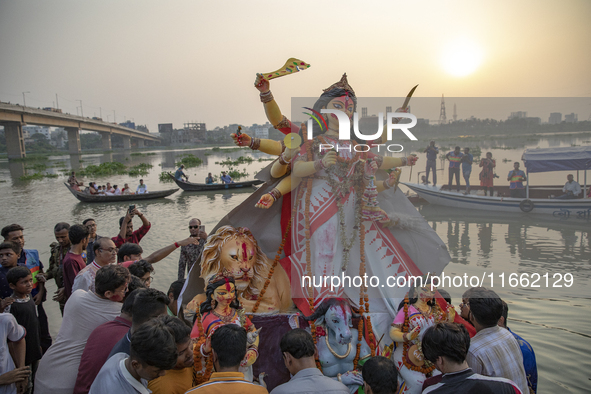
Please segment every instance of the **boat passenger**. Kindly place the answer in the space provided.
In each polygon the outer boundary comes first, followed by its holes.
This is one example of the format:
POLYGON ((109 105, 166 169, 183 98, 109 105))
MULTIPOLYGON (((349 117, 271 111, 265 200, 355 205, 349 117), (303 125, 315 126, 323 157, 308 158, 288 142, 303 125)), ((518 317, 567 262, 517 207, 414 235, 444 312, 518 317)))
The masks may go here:
POLYGON ((147 194, 148 192, 147 186, 143 181, 143 179, 140 179, 140 183, 138 186, 136 190, 136 194, 147 194))
POLYGON ((89 191, 91 195, 97 194, 98 192, 97 187, 95 182, 90 182, 89 187, 89 191))
POLYGON ((211 171, 206 178, 205 181, 206 184, 213 184, 214 182, 214 180, 212 176, 211 171))
POLYGON ((120 195, 122 194, 121 189, 118 188, 118 185, 115 185, 113 186, 114 190, 113 195, 120 195))
POLYGON ((105 193, 102 187, 103 186, 98 186, 97 193, 95 194, 101 195, 105 195, 105 193))
POLYGON ((494 171, 495 166, 496 168, 496 161, 493 159, 491 151, 486 153, 486 158, 481 159, 479 167, 483 168, 479 175, 480 179, 480 184, 484 189, 484 195, 486 196, 488 190, 491 197, 493 194, 493 181, 495 176, 494 171))
POLYGON ((452 187, 453 178, 455 175, 457 188, 457 192, 460 192, 460 165, 462 158, 464 154, 460 150, 462 149, 457 145, 454 150, 455 151, 448 152, 445 157, 449 160, 449 181, 448 183, 449 191, 451 191, 452 187))
POLYGON ((562 190, 564 194, 555 198, 559 199, 574 199, 578 198, 582 195, 582 191, 579 183, 574 180, 574 176, 571 174, 567 174, 567 181, 564 186, 562 190))
POLYGON ((222 183, 227 184, 234 183, 234 182, 230 176, 224 171, 223 170, 221 178, 222 182, 222 183))
POLYGON ((125 182, 124 187, 122 190, 122 194, 125 195, 129 195, 134 194, 130 189, 129 185, 126 183, 125 182))
MULTIPOLYGON (((424 153, 427 153, 426 174, 427 181, 431 170, 433 171, 433 186, 436 186, 437 182, 436 165, 437 154, 439 153, 439 149, 435 145, 435 140, 431 140, 429 145, 424 151, 424 153)), ((428 184, 427 182, 423 184, 428 184)))
POLYGON ((111 185, 110 182, 107 182, 106 189, 105 188, 105 193, 112 193, 110 194, 114 193, 114 189, 111 185))
POLYGON ((523 182, 527 180, 525 173, 521 170, 519 170, 520 165, 519 162, 514 162, 514 170, 509 172, 507 180, 510 181, 510 196, 516 198, 526 198, 523 182))

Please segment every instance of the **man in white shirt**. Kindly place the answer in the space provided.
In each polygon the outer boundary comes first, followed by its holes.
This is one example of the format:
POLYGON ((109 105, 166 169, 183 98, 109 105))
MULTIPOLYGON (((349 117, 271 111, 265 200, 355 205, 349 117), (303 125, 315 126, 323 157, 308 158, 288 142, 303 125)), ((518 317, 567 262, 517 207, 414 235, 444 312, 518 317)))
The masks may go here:
POLYGON ((94 256, 95 256, 94 260, 78 273, 74 281, 72 288, 72 293, 80 289, 95 292, 95 280, 96 274, 101 267, 111 264, 115 264, 117 261, 117 249, 113 241, 106 237, 102 237, 95 241, 93 248, 94 256))
POLYGON ((118 189, 118 185, 114 185, 114 190, 113 195, 121 195, 121 190, 119 187, 118 189))
POLYGON ((102 268, 97 272, 95 282, 96 292, 75 291, 70 297, 66 303, 61 327, 56 340, 40 360, 35 379, 35 392, 46 394, 60 394, 73 392, 81 357, 86 343, 93 330, 102 324, 115 319, 120 314, 122 302, 125 296, 130 277, 129 271, 124 267, 116 265, 109 265, 102 268))
POLYGON ((555 198, 560 199, 574 199, 579 198, 582 192, 579 182, 574 181, 574 176, 571 174, 567 174, 567 181, 564 186, 562 190, 565 194, 555 198))
POLYGON ((118 353, 112 356, 101 369, 90 389, 89 394, 115 393, 120 394, 149 394, 150 392, 147 388, 148 381, 164 376, 166 370, 174 368, 177 362, 178 354, 174 338, 171 332, 160 318, 156 318, 142 325, 131 337, 130 354, 118 353))
POLYGON ((526 376, 523 364, 523 357, 518 342, 509 331, 497 325, 503 311, 502 301, 494 291, 480 288, 470 293, 469 301, 470 313, 469 311, 470 320, 477 332, 471 340, 466 360, 469 366, 474 372, 485 376, 506 378, 516 383, 523 394, 529 392, 526 376))
POLYGON ((30 372, 29 368, 24 366, 25 360, 25 329, 17 323, 14 315, 7 313, 0 313, 0 379, 3 383, 0 383, 0 394, 17 394, 16 381, 22 386, 24 382, 25 384, 30 372), (15 354, 15 360, 20 368, 15 368, 15 363, 9 352, 7 341, 8 339, 14 344, 15 354))
POLYGON ((144 183, 143 179, 140 179, 140 183, 136 190, 136 194, 144 194, 148 193, 147 185, 144 183))

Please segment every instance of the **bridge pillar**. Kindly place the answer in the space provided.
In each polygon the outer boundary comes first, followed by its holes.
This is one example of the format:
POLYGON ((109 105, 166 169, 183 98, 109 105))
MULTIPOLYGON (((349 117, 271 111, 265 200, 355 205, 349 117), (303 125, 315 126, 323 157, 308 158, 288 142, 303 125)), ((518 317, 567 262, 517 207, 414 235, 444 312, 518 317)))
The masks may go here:
POLYGON ((130 150, 131 148, 131 137, 129 136, 123 136, 123 146, 125 150, 130 150))
POLYGON ((145 146, 145 140, 143 139, 138 139, 138 148, 144 148, 145 146))
POLYGON ((110 150, 112 149, 111 138, 111 134, 109 133, 103 133, 101 134, 102 138, 102 146, 103 150, 110 150))
POLYGON ((68 137, 69 153, 72 154, 77 155, 81 153, 81 148, 79 128, 75 127, 66 127, 65 130, 67 131, 68 137))
POLYGON ((20 122, 7 122, 3 124, 4 126, 5 136, 7 148, 7 153, 8 159, 21 159, 26 157, 26 154, 24 138, 22 130, 22 126, 20 122))

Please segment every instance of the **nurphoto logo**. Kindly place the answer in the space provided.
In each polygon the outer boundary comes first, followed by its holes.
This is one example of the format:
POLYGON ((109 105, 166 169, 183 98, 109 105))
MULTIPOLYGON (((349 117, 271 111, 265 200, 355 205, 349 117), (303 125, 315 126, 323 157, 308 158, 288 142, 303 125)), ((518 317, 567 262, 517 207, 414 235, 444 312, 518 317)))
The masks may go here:
MULTIPOLYGON (((342 111, 334 109, 321 109, 319 112, 307 107, 303 107, 313 112, 311 113, 304 112, 304 114, 309 115, 307 126, 307 137, 309 140, 313 139, 312 133, 313 121, 315 121, 321 129, 329 129, 322 114, 329 114, 333 115, 338 119, 339 125, 339 140, 351 140, 351 129, 350 118, 342 111)), ((384 124, 378 121, 378 131, 374 134, 362 134, 359 129, 359 116, 356 111, 353 115, 353 132, 358 139, 366 141, 374 141, 370 144, 358 144, 353 147, 354 152, 365 152, 369 151, 371 147, 376 147, 380 152, 380 147, 384 147, 388 152, 403 152, 403 146, 399 144, 395 144, 375 143, 383 140, 383 134, 384 124)), ((397 129, 402 131, 410 140, 414 141, 418 140, 409 129, 413 127, 417 124, 417 119, 415 115, 409 113, 399 112, 388 112, 386 118, 386 141, 392 141, 393 135, 393 131, 397 129), (410 119, 410 123, 399 123, 402 118, 410 119)), ((338 151, 339 147, 331 144, 319 144, 320 151, 334 149, 338 151)), ((383 119, 383 112, 378 113, 378 119, 383 119)), ((344 149, 351 150, 351 145, 346 148, 342 147, 340 149, 344 149)))

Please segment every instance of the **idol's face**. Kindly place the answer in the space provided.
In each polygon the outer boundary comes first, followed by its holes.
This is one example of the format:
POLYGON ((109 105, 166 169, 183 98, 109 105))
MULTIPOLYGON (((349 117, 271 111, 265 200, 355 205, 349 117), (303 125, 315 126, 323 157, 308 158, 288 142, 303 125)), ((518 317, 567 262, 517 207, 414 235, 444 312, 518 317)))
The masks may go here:
MULTIPOLYGON (((344 112, 350 120, 353 116, 355 105, 353 99, 348 96, 342 96, 333 99, 327 104, 326 109, 331 110, 338 110, 344 112)), ((328 118, 328 122, 331 123, 336 122, 336 127, 338 130, 338 117, 334 114, 330 114, 328 118)))
POLYGON ((218 306, 227 307, 236 297, 236 292, 235 285, 230 282, 222 285, 215 289, 213 295, 213 299, 218 302, 218 306))
POLYGON ((436 290, 436 288, 431 286, 430 284, 426 284, 425 286, 416 288, 416 290, 418 298, 424 301, 428 301, 432 299, 434 297, 434 293, 436 290))

